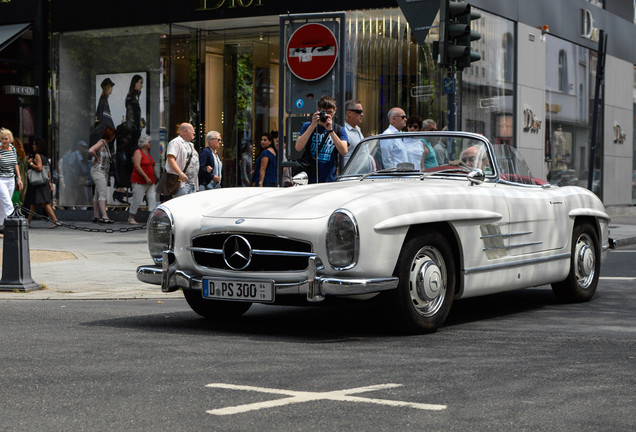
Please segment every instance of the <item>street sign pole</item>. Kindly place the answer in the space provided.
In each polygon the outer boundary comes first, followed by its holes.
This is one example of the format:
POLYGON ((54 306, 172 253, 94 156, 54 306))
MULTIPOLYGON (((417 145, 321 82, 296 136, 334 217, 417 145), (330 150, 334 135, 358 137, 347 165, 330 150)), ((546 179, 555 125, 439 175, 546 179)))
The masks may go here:
POLYGON ((337 118, 338 124, 344 124, 345 80, 345 53, 346 47, 343 42, 346 32, 346 12, 333 12, 290 15, 280 15, 279 86, 279 107, 278 130, 283 132, 281 138, 282 145, 279 152, 278 163, 278 185, 283 186, 283 168, 294 164, 290 161, 297 160, 300 156, 294 147, 295 142, 303 122, 307 121, 316 110, 316 104, 322 95, 329 95, 335 98, 338 106, 337 118))

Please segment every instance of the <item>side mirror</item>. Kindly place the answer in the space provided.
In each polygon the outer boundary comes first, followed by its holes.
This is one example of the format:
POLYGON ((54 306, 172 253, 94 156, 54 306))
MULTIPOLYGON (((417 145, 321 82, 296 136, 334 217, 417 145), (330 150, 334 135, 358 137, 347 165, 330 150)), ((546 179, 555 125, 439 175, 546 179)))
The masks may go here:
POLYGON ((470 173, 468 173, 467 177, 471 185, 477 185, 482 184, 485 180, 485 174, 483 170, 478 168, 474 168, 470 173))
POLYGON ((293 186, 300 186, 307 185, 308 183, 308 176, 306 172, 301 172, 296 175, 292 177, 292 182, 293 186))

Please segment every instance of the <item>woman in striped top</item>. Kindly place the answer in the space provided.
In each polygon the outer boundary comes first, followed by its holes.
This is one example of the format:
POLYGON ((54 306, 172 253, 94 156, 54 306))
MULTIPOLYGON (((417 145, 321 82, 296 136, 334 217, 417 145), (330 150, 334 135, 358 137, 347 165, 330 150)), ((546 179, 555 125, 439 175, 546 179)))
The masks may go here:
POLYGON ((19 171, 17 154, 15 149, 12 144, 13 140, 13 135, 11 131, 5 128, 0 128, 0 224, 4 225, 4 221, 6 217, 12 214, 14 210, 12 199, 13 194, 17 182, 18 191, 23 188, 23 183, 19 171))

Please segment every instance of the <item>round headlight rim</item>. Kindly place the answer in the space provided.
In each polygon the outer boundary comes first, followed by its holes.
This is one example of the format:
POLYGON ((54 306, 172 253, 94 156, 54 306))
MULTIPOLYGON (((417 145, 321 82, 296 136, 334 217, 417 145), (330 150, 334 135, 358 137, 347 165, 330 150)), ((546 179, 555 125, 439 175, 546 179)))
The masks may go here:
POLYGON ((332 268, 337 271, 343 271, 352 269, 357 265, 359 257, 360 245, 360 235, 359 226, 353 213, 349 210, 342 208, 340 208, 333 211, 328 220, 327 229, 327 235, 325 239, 325 245, 327 253, 327 260, 332 268), (329 228, 331 225, 334 217, 340 214, 345 216, 350 220, 353 227, 355 240, 353 257, 350 263, 344 266, 335 265, 331 262, 330 249, 328 244, 329 228))
POLYGON ((167 250, 172 251, 174 246, 174 219, 172 213, 164 206, 160 205, 153 209, 150 214, 148 219, 147 226, 147 232, 148 238, 147 242, 149 247, 149 252, 153 260, 157 265, 161 265, 162 261, 160 254, 153 254, 153 250, 150 250, 150 246, 152 242, 150 238, 153 230, 152 226, 153 218, 154 220, 159 212, 163 213, 166 216, 160 216, 161 218, 165 217, 167 220, 170 227, 169 239, 167 239, 166 245, 160 252, 167 250))

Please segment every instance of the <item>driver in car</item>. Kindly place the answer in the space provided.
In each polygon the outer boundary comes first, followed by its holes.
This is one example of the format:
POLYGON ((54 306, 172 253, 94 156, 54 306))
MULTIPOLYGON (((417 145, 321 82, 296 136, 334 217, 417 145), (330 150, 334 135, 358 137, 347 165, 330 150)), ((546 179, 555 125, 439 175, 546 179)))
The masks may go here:
POLYGON ((464 166, 471 169, 479 168, 483 168, 488 165, 488 160, 486 152, 484 152, 483 146, 473 145, 463 150, 458 160, 451 161, 447 164, 454 166, 464 166))

